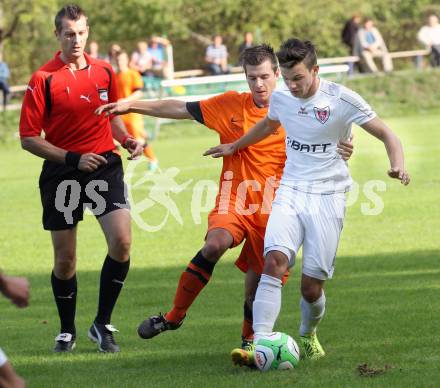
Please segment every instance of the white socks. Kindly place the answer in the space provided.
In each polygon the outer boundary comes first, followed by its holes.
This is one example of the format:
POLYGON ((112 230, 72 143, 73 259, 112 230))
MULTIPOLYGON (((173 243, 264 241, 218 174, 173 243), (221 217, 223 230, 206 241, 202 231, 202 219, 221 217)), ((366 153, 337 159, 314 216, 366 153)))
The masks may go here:
MULTIPOLYGON (((253 319, 254 341, 258 340, 259 337, 264 336, 273 332, 273 328, 281 308, 281 295, 282 283, 280 279, 264 274, 262 274, 258 286, 253 304, 253 319)), ((300 301, 301 317, 300 336, 309 335, 315 333, 318 325, 324 315, 326 299, 323 289, 321 295, 314 303, 309 303, 302 296, 300 301)))
POLYGON ((253 304, 253 320, 254 340, 256 340, 260 337, 273 332, 273 328, 280 311, 281 305, 281 293, 282 283, 280 279, 264 274, 262 273, 258 286, 253 304))
POLYGON ((307 302, 302 296, 300 303, 301 313, 300 336, 309 335, 315 333, 317 326, 321 320, 325 312, 325 304, 326 300, 324 290, 322 290, 322 294, 315 302, 311 303, 307 302))

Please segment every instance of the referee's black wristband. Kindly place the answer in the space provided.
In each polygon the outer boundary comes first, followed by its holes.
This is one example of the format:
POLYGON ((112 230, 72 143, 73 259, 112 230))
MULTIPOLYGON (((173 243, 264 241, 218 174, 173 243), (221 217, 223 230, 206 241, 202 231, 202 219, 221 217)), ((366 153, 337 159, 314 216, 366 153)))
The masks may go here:
POLYGON ((74 152, 68 151, 65 156, 65 164, 72 167, 77 168, 78 168, 79 163, 81 158, 81 154, 74 152))

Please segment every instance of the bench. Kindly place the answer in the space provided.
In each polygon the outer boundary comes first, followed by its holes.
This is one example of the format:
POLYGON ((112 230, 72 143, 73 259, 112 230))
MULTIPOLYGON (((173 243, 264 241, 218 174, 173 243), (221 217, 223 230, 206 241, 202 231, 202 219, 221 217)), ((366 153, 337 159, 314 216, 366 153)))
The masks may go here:
MULTIPOLYGON (((214 85, 234 81, 246 82, 245 77, 241 66, 231 67, 231 74, 219 76, 204 76, 205 72, 201 69, 196 69, 173 72, 174 78, 170 80, 162 80, 160 88, 160 96, 165 98, 165 94, 162 89, 179 86, 186 86, 207 84, 208 81, 214 85)), ((345 57, 325 58, 318 59, 318 63, 321 67, 320 74, 346 74, 348 70, 348 63, 352 63, 359 62, 360 58, 357 56, 343 56, 345 57)), ((423 49, 417 50, 410 50, 394 52, 389 53, 392 59, 409 58, 416 58, 416 64, 419 69, 422 64, 421 58, 430 54, 430 50, 423 49)), ((27 85, 10 86, 10 90, 11 96, 26 92, 27 85)), ((9 104, 7 107, 8 110, 13 110, 20 109, 21 104, 9 104)), ((187 98, 206 97, 217 94, 218 93, 208 93, 203 95, 191 96, 186 96, 187 98)), ((177 98, 182 98, 182 95, 177 98)))
MULTIPOLYGON (((318 59, 318 65, 331 65, 352 63, 359 62, 360 58, 357 56, 345 56, 341 57, 327 58, 322 58, 318 59)), ((389 53, 392 59, 408 58, 413 57, 422 57, 426 56, 430 54, 430 50, 424 49, 417 50, 411 50, 392 52, 389 53)), ((174 78, 197 77, 205 75, 205 71, 201 69, 194 69, 192 70, 186 70, 182 71, 174 72, 174 78)), ((235 66, 231 68, 231 73, 239 73, 243 71, 241 66, 235 66)), ((419 62, 417 62, 417 66, 419 67, 419 62)))

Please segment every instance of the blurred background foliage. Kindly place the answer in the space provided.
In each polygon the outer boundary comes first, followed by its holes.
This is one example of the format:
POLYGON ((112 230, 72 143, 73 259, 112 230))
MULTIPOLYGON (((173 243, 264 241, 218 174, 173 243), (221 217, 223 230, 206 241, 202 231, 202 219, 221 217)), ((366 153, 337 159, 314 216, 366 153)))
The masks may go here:
MULTIPOLYGON (((369 0, 361 4, 358 0, 346 0, 342 2, 333 0, 270 0, 126 0, 122 2, 111 2, 107 0, 77 0, 78 4, 83 7, 89 17, 90 39, 98 41, 102 55, 106 53, 111 43, 118 43, 129 52, 134 49, 137 41, 155 35, 165 36, 171 40, 174 50, 175 70, 198 68, 202 67, 206 44, 215 33, 221 33, 229 50, 232 64, 237 62, 238 47, 245 31, 253 32, 258 42, 269 42, 276 48, 282 41, 293 36, 314 41, 320 57, 330 57, 347 55, 347 51, 340 38, 341 28, 354 12, 373 17, 391 51, 420 48, 415 38, 417 31, 423 25, 426 13, 435 12, 440 16, 440 0, 369 0)), ((2 47, 5 61, 9 64, 12 74, 11 84, 26 83, 32 72, 51 57, 58 46, 53 33, 53 22, 56 11, 67 2, 55 0, 0 0, 0 26, 2 30, 2 47), (16 20, 16 27, 10 30, 16 20)))

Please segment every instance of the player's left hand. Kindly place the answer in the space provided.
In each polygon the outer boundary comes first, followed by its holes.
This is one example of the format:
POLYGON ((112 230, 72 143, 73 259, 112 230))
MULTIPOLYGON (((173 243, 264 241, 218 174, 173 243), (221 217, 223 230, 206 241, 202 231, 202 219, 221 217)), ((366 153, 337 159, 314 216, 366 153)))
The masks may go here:
POLYGON ((214 158, 218 158, 226 156, 232 155, 235 153, 236 149, 234 143, 229 143, 227 144, 221 144, 217 146, 211 148, 204 152, 203 156, 207 156, 211 155, 214 158))
POLYGON ((407 171, 406 172, 403 168, 397 167, 392 167, 388 170, 388 174, 391 178, 400 180, 402 184, 407 185, 410 183, 410 176, 407 171))
POLYGON ((125 142, 124 146, 130 154, 129 160, 134 160, 138 158, 142 155, 143 151, 143 145, 135 139, 133 138, 127 138, 126 142, 125 142))
POLYGON ((353 134, 351 134, 350 138, 346 141, 340 140, 338 143, 337 147, 337 151, 341 156, 343 160, 348 161, 351 157, 352 156, 354 147, 353 146, 353 134))
POLYGON ((111 103, 99 106, 95 111, 95 115, 100 115, 104 112, 106 117, 112 115, 110 114, 119 115, 129 113, 130 106, 130 102, 119 101, 117 102, 111 103))

